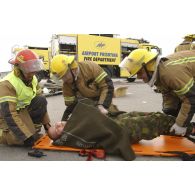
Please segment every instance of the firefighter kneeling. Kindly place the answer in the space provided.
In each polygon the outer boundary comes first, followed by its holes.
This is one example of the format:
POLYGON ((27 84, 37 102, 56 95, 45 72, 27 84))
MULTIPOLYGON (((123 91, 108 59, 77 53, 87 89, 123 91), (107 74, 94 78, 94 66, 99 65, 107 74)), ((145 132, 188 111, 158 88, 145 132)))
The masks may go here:
POLYGON ((40 95, 41 89, 39 88, 37 79, 35 75, 42 67, 42 62, 35 53, 30 50, 26 49, 21 51, 16 55, 15 59, 9 61, 14 67, 13 71, 3 78, 0 82, 0 144, 17 145, 27 145, 25 146, 33 145, 38 137, 38 130, 39 132, 41 127, 43 124, 46 130, 50 127, 50 120, 47 111, 47 103, 46 98, 40 95))

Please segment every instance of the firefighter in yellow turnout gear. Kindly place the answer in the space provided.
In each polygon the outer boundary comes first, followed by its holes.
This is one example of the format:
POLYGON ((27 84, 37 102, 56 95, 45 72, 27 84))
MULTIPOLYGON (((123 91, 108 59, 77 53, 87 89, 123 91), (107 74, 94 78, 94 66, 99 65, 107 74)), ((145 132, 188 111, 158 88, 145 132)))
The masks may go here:
POLYGON ((166 57, 160 59, 157 54, 147 50, 143 49, 136 49, 125 59, 121 62, 120 66, 127 69, 132 75, 137 73, 138 78, 143 79, 144 82, 149 83, 150 86, 156 85, 162 93, 163 101, 163 109, 164 113, 171 115, 176 116, 176 120, 175 124, 171 127, 170 131, 178 135, 184 136, 186 133, 186 128, 189 124, 195 112, 195 86, 194 82, 195 76, 195 51, 183 51, 172 54, 166 57))
POLYGON ((34 141, 36 141, 37 133, 40 129, 43 124, 46 130, 50 127, 50 120, 47 111, 47 103, 46 98, 40 95, 41 90, 38 85, 37 79, 35 75, 36 72, 41 70, 42 65, 42 61, 38 59, 38 56, 30 50, 25 49, 19 52, 14 59, 8 62, 14 65, 14 70, 6 76, 0 81, 0 144, 17 145, 33 145, 34 141))
POLYGON ((184 38, 184 41, 178 45, 175 49, 175 52, 183 51, 188 50, 195 50, 195 42, 194 44, 195 38, 195 34, 188 34, 190 35, 186 35, 184 38))
POLYGON ((74 107, 80 98, 88 98, 96 101, 97 105, 99 109, 103 114, 107 114, 112 102, 113 95, 114 89, 112 80, 108 76, 106 72, 97 64, 93 62, 87 61, 81 62, 77 62, 74 58, 74 56, 68 56, 60 54, 55 56, 54 57, 51 62, 51 70, 54 76, 58 78, 63 80, 63 93, 65 104, 67 107, 62 118, 63 121, 68 119, 69 116, 72 112, 74 107))

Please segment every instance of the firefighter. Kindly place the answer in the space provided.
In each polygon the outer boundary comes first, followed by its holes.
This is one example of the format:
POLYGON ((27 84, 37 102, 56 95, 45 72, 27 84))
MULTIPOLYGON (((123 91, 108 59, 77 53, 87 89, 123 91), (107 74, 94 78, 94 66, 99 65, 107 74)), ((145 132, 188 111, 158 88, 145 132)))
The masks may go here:
POLYGON ((113 83, 111 79, 103 69, 97 64, 89 61, 79 62, 76 61, 74 56, 69 56, 60 54, 53 57, 51 64, 51 70, 54 76, 58 79, 62 79, 63 83, 63 94, 65 102, 66 108, 63 115, 62 120, 63 121, 67 120, 69 116, 72 112, 79 99, 85 98, 89 98, 95 101, 100 112, 107 115, 109 109, 114 108, 112 104, 111 105, 114 91, 113 83))
POLYGON ((128 70, 131 75, 137 74, 137 77, 152 86, 155 84, 160 90, 162 94, 163 102, 163 112, 169 115, 172 115, 176 117, 176 123, 171 127, 170 131, 176 133, 174 134, 182 136, 186 135, 186 128, 189 124, 195 112, 195 87, 194 83, 195 75, 195 51, 183 51, 172 54, 166 57, 159 58, 157 53, 143 49, 137 49, 130 53, 128 57, 121 62, 120 66, 128 70))
POLYGON ((187 34, 184 38, 184 41, 178 45, 175 49, 175 52, 183 51, 188 50, 195 50, 195 44, 194 42, 195 38, 195 34, 189 34, 188 36, 187 34))
POLYGON ((41 126, 44 125, 46 131, 50 126, 50 120, 47 111, 47 102, 45 97, 41 96, 41 90, 38 84, 35 74, 42 69, 42 62, 35 53, 28 49, 24 49, 17 54, 15 58, 9 61, 13 66, 13 71, 3 78, 0 82, 0 144, 17 145, 24 145, 26 146, 33 145, 34 142, 38 137, 41 126))

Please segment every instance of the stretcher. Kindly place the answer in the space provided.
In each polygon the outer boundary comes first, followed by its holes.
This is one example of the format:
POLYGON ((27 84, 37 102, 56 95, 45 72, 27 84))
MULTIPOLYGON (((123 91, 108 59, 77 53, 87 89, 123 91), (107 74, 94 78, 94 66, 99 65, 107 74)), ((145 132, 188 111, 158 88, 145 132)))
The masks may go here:
MULTIPOLYGON (((175 151, 180 152, 184 152, 188 154, 195 154, 195 144, 186 138, 184 137, 169 136, 161 135, 162 136, 156 138, 152 140, 141 140, 139 143, 131 145, 131 146, 136 154, 137 155, 158 156, 177 156, 177 154, 167 153, 169 152, 173 152, 175 151)), ((52 140, 46 135, 45 135, 39 139, 32 148, 37 149, 53 150, 66 151, 72 151, 79 152, 83 149, 69 147, 63 146, 55 146, 52 144, 52 140)))

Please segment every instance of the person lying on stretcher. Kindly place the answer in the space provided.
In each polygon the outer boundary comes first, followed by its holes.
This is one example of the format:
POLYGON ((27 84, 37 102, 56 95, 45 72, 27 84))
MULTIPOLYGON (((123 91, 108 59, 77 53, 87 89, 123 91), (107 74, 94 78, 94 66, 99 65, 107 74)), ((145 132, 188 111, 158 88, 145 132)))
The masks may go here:
MULTIPOLYGON (((163 113, 157 112, 130 112, 128 113, 122 113, 115 117, 111 116, 110 118, 116 122, 120 127, 125 128, 126 128, 128 133, 129 137, 131 143, 135 143, 138 142, 143 139, 148 140, 150 140, 158 136, 163 135, 177 135, 173 132, 169 132, 172 126, 175 122, 175 117, 167 115, 163 113)), ((67 121, 60 121, 62 122, 57 122, 55 125, 50 127, 48 131, 48 135, 50 139, 54 140, 61 139, 61 142, 62 143, 63 143, 63 139, 64 138, 60 139, 64 131, 67 121)), ((186 136, 190 134, 191 133, 193 128, 192 123, 187 129, 187 131, 186 136)), ((97 124, 93 124, 94 128, 97 124)))

